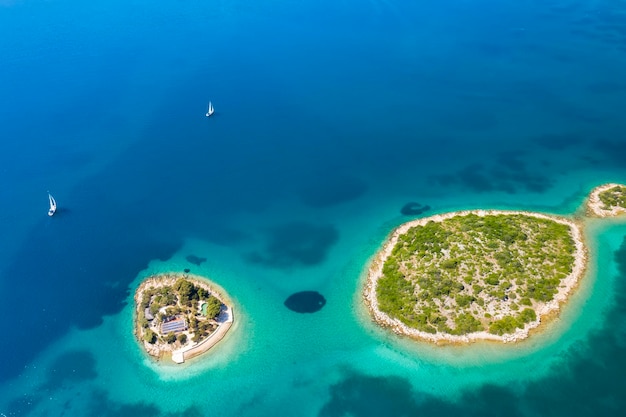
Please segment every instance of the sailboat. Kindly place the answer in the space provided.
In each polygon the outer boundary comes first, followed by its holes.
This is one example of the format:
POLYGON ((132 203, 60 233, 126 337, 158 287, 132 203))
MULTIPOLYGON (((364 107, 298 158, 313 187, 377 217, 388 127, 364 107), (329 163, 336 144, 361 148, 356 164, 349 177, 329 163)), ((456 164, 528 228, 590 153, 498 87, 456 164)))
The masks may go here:
POLYGON ((209 100, 208 109, 208 110, 206 114, 206 117, 209 117, 214 114, 214 108, 211 102, 209 100))
POLYGON ((48 213, 49 216, 53 216, 55 214, 57 207, 56 201, 55 200, 53 196, 49 193, 48 192, 50 207, 48 213))

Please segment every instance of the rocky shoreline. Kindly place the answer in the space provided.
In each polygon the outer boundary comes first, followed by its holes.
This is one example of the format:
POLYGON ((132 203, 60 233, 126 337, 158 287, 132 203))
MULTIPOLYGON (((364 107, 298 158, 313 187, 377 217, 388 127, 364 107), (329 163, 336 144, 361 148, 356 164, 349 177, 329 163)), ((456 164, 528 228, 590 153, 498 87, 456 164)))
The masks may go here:
POLYGON ((615 206, 608 210, 604 209, 604 203, 600 200, 599 195, 603 192, 615 187, 625 185, 614 183, 608 183, 597 187, 592 190, 586 203, 586 212, 588 216, 599 217, 603 218, 606 217, 615 217, 626 213, 626 208, 615 206))

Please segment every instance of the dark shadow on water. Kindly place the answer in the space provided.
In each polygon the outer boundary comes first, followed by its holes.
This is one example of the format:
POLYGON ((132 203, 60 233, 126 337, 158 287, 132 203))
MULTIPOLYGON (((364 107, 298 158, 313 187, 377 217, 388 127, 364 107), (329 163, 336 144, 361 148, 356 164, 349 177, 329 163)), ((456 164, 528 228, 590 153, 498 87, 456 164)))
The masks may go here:
POLYGON ((315 291, 301 291, 303 292, 298 292, 291 295, 285 300, 284 305, 290 310, 299 313, 313 313, 322 309, 326 303, 325 297, 321 294, 315 291))
POLYGON ((208 259, 207 258, 201 257, 199 257, 195 255, 189 255, 185 258, 188 262, 193 264, 199 266, 204 262, 208 259))
POLYGON ((252 252, 246 256, 248 262, 260 264, 275 268, 288 268, 296 266, 312 266, 322 263, 325 259, 330 247, 335 244, 339 236, 337 229, 331 225, 319 225, 303 222, 293 222, 275 228, 268 231, 267 242, 265 250, 252 252))
POLYGON ((51 220, 58 219, 58 218, 66 216, 71 215, 72 211, 70 208, 64 207, 58 207, 53 216, 49 216, 51 220))
POLYGON ((359 417, 373 417, 382 415, 405 416, 471 417, 496 416, 521 416, 614 417, 623 416, 626 409, 626 318, 626 237, 614 257, 620 271, 616 283, 615 303, 607 314, 605 322, 590 336, 588 346, 573 346, 570 351, 564 353, 565 360, 547 376, 524 385, 518 385, 514 387, 486 384, 476 389, 467 389, 457 400, 451 401, 420 392, 418 387, 414 388, 408 379, 393 376, 385 377, 365 375, 351 370, 346 371, 345 378, 330 387, 328 401, 319 412, 319 416, 328 417, 350 416, 359 417))
POLYGON ((419 215, 431 209, 432 208, 428 205, 423 205, 419 203, 415 202, 411 202, 407 203, 402 207, 400 211, 402 215, 412 216, 417 215, 419 215))

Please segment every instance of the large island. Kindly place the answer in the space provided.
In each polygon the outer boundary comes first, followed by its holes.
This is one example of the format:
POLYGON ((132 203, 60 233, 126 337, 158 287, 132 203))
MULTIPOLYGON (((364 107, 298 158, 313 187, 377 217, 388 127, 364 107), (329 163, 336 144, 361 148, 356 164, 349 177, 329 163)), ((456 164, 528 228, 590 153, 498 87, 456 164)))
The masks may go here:
POLYGON ((376 322, 399 333, 431 341, 467 342, 479 339, 488 339, 506 342, 519 340, 528 336, 530 329, 538 327, 542 316, 557 310, 585 271, 586 253, 580 225, 565 218, 527 212, 476 210, 437 215, 404 224, 394 231, 370 266, 364 297, 376 322))
POLYGON ((144 280, 135 292, 135 334, 138 340, 150 355, 159 358, 170 357, 174 362, 179 363, 206 352, 223 338, 233 323, 234 316, 232 304, 223 291, 203 277, 177 273, 153 275, 144 280))

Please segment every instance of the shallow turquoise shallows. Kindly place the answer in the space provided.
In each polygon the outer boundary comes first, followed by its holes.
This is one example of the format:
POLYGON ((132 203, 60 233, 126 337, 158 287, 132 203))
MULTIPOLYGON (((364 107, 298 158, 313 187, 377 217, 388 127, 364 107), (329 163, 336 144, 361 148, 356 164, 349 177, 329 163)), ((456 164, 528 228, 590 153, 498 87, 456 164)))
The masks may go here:
POLYGON ((559 315, 526 340, 517 344, 475 343, 464 346, 439 346, 400 337, 374 324, 361 300, 367 265, 393 228, 416 217, 473 208, 528 210, 582 218, 584 200, 593 187, 608 182, 626 183, 626 6, 623 2, 446 0, 436 1, 220 1, 197 2, 0 0, 0 312, 4 325, 0 346, 0 417, 27 416, 337 416, 623 416, 626 412, 626 219, 583 219, 589 251, 588 271, 559 315), (141 280, 154 273, 187 270, 211 279, 226 290, 235 303, 236 321, 226 338, 207 354, 179 366, 150 359, 133 336, 133 294, 141 280), (326 302, 318 311, 300 313, 284 305, 291 294, 316 291, 326 302), (57 212, 49 218, 47 191, 56 197, 57 212), (216 110, 210 118, 205 115, 209 100, 216 110))

